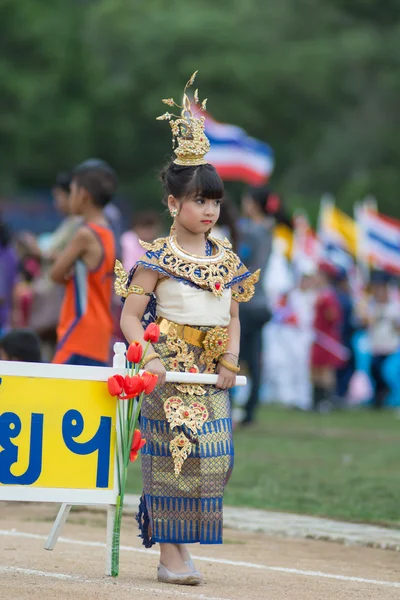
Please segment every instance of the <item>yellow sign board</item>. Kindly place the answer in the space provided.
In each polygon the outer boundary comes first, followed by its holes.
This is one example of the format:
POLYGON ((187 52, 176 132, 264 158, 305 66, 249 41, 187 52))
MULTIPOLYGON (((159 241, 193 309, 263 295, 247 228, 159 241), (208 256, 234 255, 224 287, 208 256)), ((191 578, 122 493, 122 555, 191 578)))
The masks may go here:
MULTIPOLYGON (((109 395, 106 381, 98 381, 17 375, 3 375, 0 369, 0 499, 2 486, 21 486, 47 488, 62 488, 72 490, 110 490, 114 488, 115 437, 116 425, 116 401, 109 395)), ((57 367, 49 365, 50 370, 57 367)))

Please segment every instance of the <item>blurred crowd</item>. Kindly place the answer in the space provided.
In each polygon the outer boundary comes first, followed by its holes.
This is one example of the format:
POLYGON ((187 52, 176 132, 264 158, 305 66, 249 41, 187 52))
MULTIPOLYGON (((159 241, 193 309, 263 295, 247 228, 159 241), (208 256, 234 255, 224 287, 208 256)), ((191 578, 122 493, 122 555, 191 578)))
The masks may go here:
MULTIPOLYGON (((327 261, 306 259, 289 261, 281 240, 276 235, 277 226, 292 229, 292 221, 280 197, 266 186, 248 188, 241 199, 240 210, 227 196, 222 204, 220 220, 212 235, 228 239, 252 273, 260 268, 260 281, 251 302, 240 305, 241 329, 241 364, 250 381, 244 394, 235 389, 232 395, 236 419, 248 424, 255 420, 258 406, 263 402, 279 402, 298 410, 323 412, 367 402, 377 409, 399 402, 398 375, 400 367, 400 299, 398 282, 383 271, 365 274, 356 268, 344 270, 327 261)), ((52 190, 53 202, 64 219, 55 231, 37 236, 27 231, 12 233, 0 217, 0 358, 51 362, 56 350, 58 322, 65 288, 53 282, 49 274, 54 263, 73 237, 81 224, 81 217, 71 214, 69 201, 71 180, 70 173, 59 173, 52 190), (14 334, 20 330, 22 338, 14 334)), ((150 242, 167 232, 158 212, 146 211, 136 213, 128 229, 116 205, 111 201, 104 207, 104 215, 115 236, 117 256, 128 272, 143 253, 139 240, 150 242)), ((111 359, 113 342, 124 339, 119 327, 121 300, 114 295, 112 306, 114 330, 110 352, 111 359)))

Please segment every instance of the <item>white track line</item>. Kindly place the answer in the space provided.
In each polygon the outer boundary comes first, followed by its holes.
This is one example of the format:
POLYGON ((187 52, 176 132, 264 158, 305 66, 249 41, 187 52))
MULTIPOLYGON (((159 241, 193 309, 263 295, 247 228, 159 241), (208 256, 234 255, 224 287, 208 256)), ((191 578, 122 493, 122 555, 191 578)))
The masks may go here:
POLYGON ((195 594, 173 590, 167 590, 160 588, 154 588, 139 586, 124 584, 115 579, 90 579, 74 575, 41 571, 39 570, 8 566, 0 566, 0 573, 16 573, 31 576, 36 576, 61 580, 66 580, 86 584, 97 584, 112 585, 114 590, 115 587, 127 589, 131 591, 146 592, 150 592, 161 595, 170 594, 177 596, 201 600, 230 600, 226 598, 219 598, 207 596, 204 594, 195 594))
MULTIPOLYGON (((292 568, 270 566, 254 563, 218 558, 192 555, 192 558, 196 560, 227 565, 244 567, 246 568, 264 570, 311 577, 316 577, 351 582, 371 584, 395 588, 400 588, 400 582, 394 582, 350 576, 331 574, 318 571, 301 570, 292 568)), ((47 536, 11 530, 0 530, 0 535, 5 536, 47 540, 47 536)), ((78 545, 89 547, 105 548, 107 544, 100 542, 96 542, 70 539, 60 537, 57 542, 78 545)), ((121 550, 132 552, 158 555, 158 551, 120 545, 121 550)))

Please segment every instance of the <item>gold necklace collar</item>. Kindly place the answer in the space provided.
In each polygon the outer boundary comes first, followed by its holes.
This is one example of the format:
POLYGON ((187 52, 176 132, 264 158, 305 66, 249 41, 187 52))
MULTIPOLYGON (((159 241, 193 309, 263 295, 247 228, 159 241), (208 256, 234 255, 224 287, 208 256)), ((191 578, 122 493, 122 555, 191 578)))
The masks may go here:
POLYGON ((172 237, 167 238, 167 245, 172 252, 174 254, 185 260, 190 262, 194 262, 200 264, 205 264, 221 262, 225 255, 225 248, 219 245, 217 241, 213 240, 211 243, 216 245, 218 252, 211 256, 205 256, 195 255, 188 252, 183 249, 178 243, 175 236, 170 236, 172 237))

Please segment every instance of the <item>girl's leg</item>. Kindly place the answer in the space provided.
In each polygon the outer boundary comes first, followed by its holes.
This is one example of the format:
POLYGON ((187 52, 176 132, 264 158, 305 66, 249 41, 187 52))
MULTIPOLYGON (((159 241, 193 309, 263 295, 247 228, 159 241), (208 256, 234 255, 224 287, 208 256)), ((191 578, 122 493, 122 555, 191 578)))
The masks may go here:
POLYGON ((185 562, 192 560, 189 552, 185 544, 178 544, 178 547, 182 560, 185 562))
POLYGON ((170 571, 177 574, 190 572, 190 568, 185 564, 185 560, 182 558, 180 550, 179 545, 175 544, 165 543, 160 543, 160 563, 170 571))

